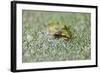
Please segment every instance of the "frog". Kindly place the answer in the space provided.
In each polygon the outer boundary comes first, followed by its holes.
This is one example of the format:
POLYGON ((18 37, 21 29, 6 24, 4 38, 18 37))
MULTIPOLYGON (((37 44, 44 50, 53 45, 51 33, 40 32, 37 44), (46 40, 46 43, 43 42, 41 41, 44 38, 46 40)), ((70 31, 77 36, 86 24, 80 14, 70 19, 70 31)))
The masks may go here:
POLYGON ((56 21, 54 22, 49 22, 48 25, 48 31, 50 35, 54 36, 54 38, 58 38, 58 39, 62 38, 67 41, 71 39, 72 37, 72 33, 69 27, 69 26, 66 25, 66 24, 56 21))

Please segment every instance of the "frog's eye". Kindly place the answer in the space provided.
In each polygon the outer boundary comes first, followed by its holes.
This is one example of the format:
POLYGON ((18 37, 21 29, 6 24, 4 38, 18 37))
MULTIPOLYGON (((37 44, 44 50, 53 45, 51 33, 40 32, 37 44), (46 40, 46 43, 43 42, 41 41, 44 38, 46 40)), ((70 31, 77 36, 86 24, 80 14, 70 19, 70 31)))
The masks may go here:
POLYGON ((58 38, 62 37, 61 33, 63 32, 59 31, 55 33, 54 32, 54 37, 57 38, 58 38))

